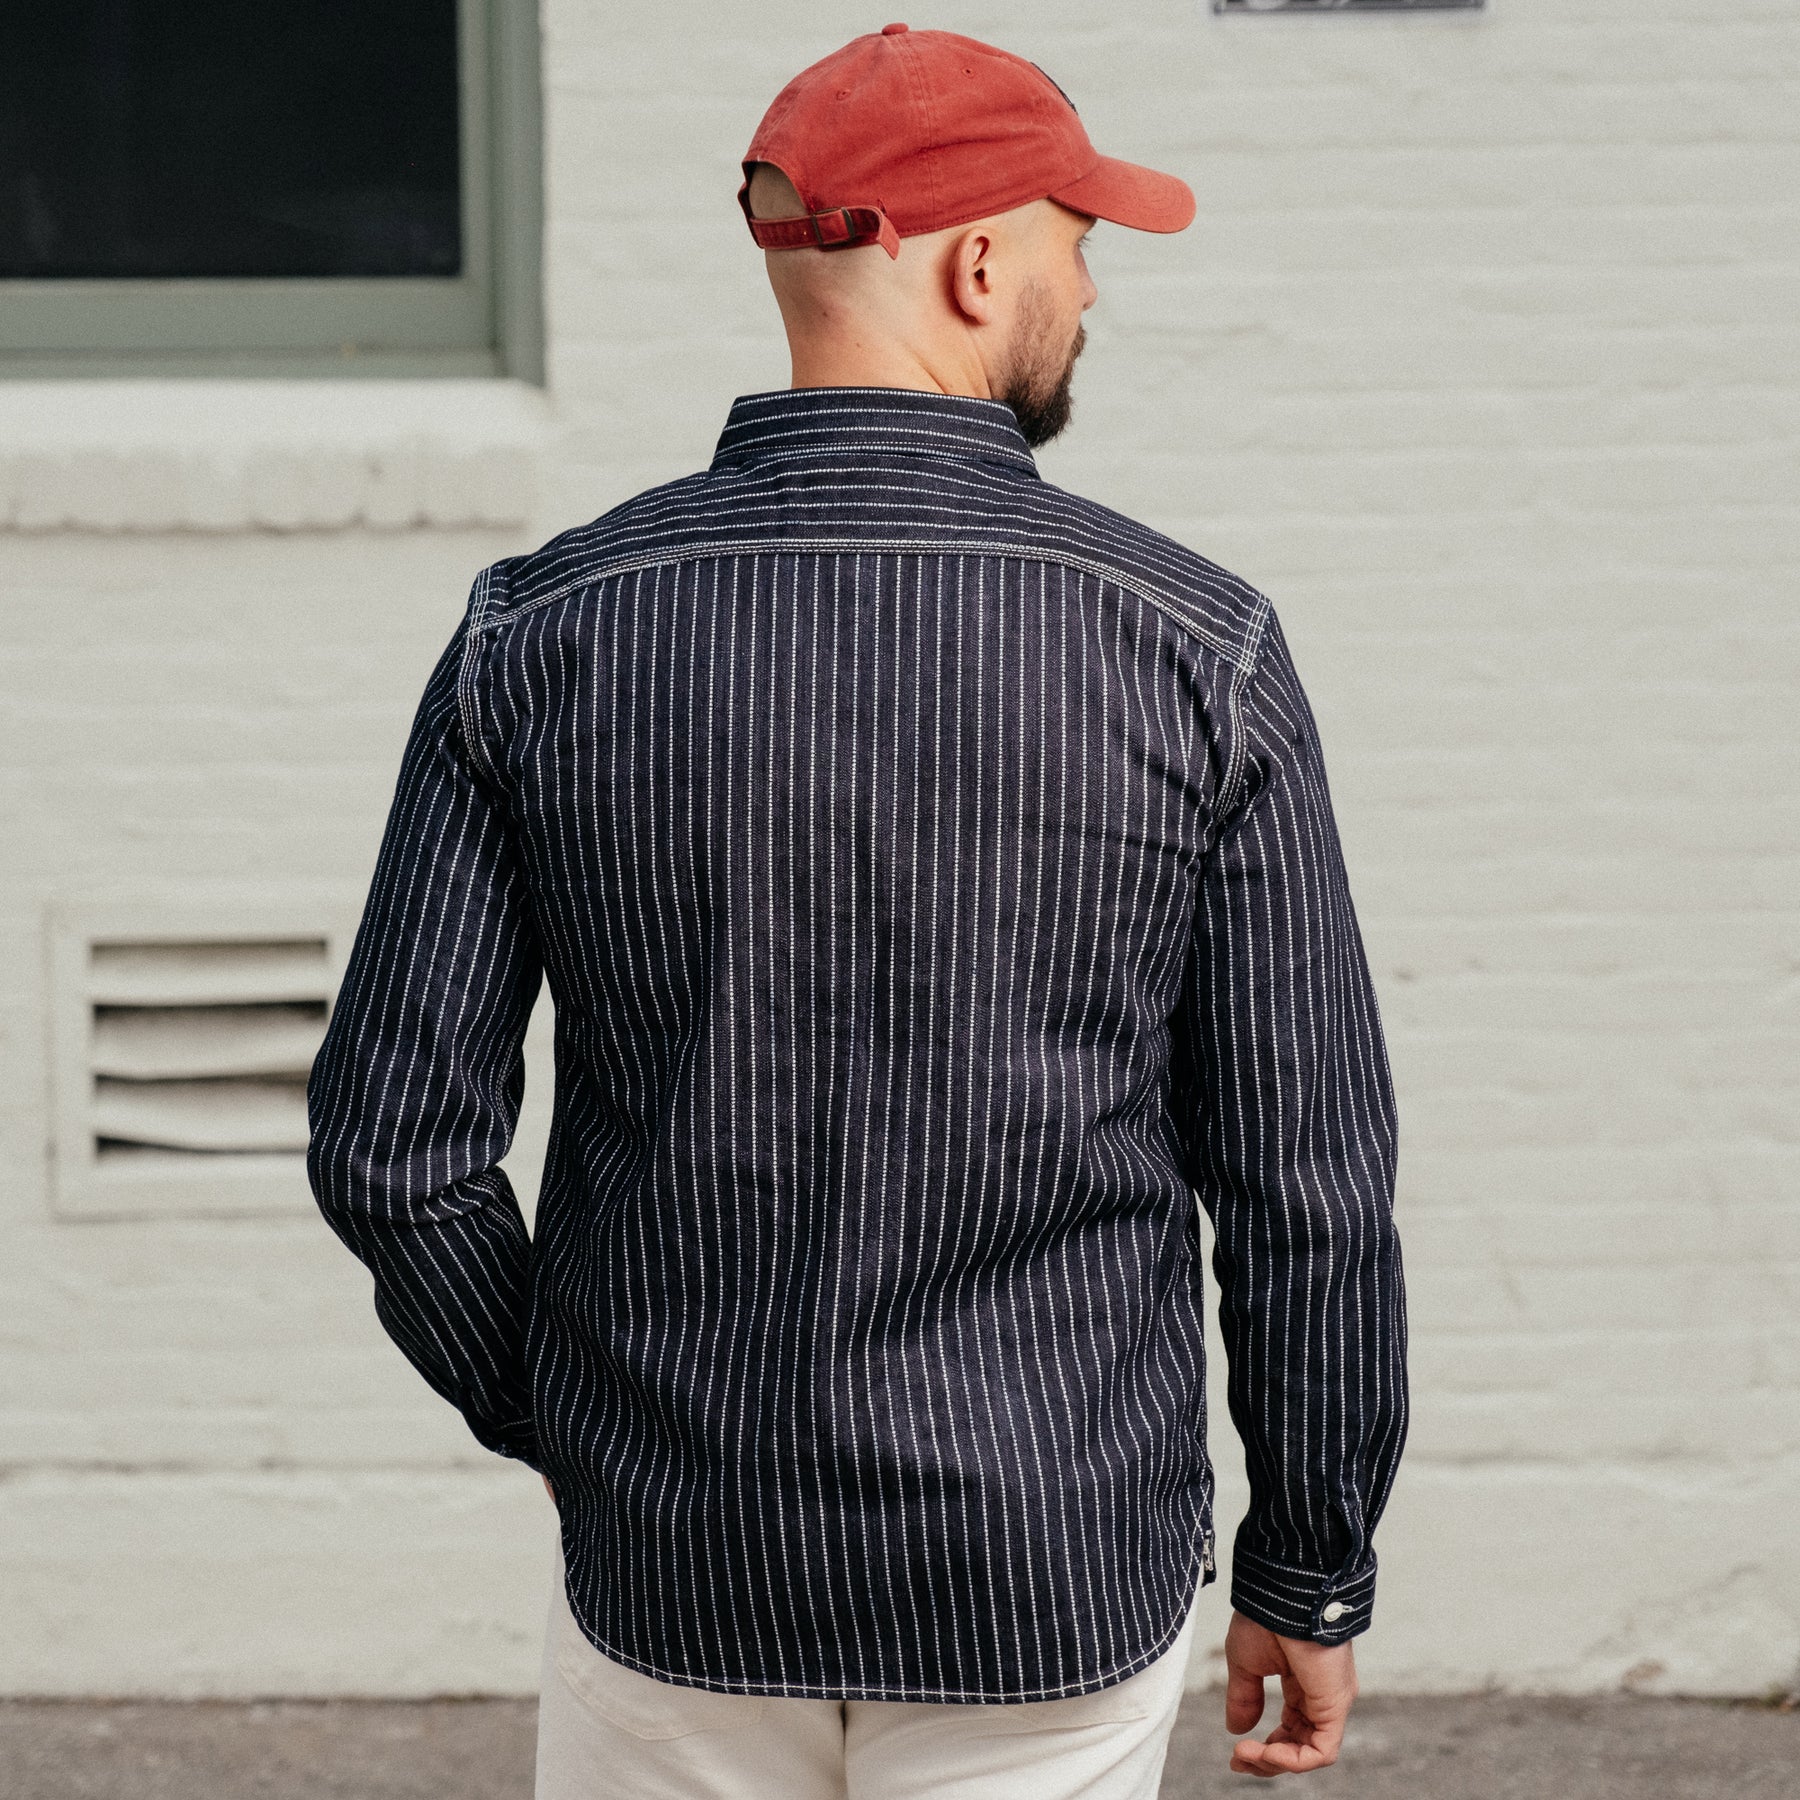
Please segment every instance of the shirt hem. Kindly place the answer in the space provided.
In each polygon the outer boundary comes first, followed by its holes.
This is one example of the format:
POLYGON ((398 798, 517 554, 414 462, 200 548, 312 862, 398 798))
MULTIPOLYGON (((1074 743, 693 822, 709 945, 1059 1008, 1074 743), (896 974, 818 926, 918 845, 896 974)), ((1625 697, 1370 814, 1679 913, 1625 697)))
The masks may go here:
POLYGON ((995 1690, 850 1683, 763 1682, 745 1678, 676 1671, 629 1654, 609 1642, 589 1626, 568 1589, 566 1568, 564 1574, 565 1597, 572 1618, 590 1644, 604 1656, 638 1673, 676 1685, 750 1697, 949 1704, 1018 1704, 1078 1697, 1114 1686, 1147 1668, 1175 1643, 1202 1589, 1216 1580, 1216 1570, 1206 1563, 1206 1549, 1211 1534, 1205 1527, 1190 1547, 1186 1561, 1189 1600, 1155 1644, 1132 1658, 1096 1675, 1045 1688, 995 1690))

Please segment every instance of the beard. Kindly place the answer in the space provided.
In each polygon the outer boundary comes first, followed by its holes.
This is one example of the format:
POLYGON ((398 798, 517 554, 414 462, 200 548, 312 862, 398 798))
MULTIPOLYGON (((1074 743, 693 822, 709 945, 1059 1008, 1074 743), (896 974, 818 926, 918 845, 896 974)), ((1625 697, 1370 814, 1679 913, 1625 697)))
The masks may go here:
POLYGON ((1022 296, 1015 335, 1012 363, 995 397, 1011 407, 1027 445, 1034 449, 1050 442, 1068 426, 1072 415, 1072 386, 1074 367, 1086 344, 1085 326, 1078 325, 1073 341, 1061 340, 1043 287, 1033 284, 1022 296))

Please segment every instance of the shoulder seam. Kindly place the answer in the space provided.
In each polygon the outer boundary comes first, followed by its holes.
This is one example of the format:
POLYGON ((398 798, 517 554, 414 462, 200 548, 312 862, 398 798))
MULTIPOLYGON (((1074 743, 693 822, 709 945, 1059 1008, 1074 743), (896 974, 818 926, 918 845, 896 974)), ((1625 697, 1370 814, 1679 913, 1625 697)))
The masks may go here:
POLYGON ((497 786, 499 781, 480 732, 474 684, 474 656, 485 621, 491 588, 492 568, 484 568, 476 578, 467 608, 463 648, 458 670, 457 687, 458 712, 467 756, 481 774, 497 786))
POLYGON ((1166 596, 1106 563, 1038 545, 997 542, 918 541, 838 539, 765 541, 754 539, 661 551, 609 561, 514 608, 488 615, 484 606, 471 617, 470 639, 621 574, 726 556, 849 553, 911 555, 972 555, 997 556, 1083 570, 1138 596, 1177 626, 1232 663, 1237 671, 1233 694, 1254 665, 1269 601, 1260 595, 1243 645, 1239 648, 1175 610, 1166 596))
POLYGON ((1243 660, 1236 666, 1228 693, 1227 712, 1231 737, 1231 747, 1217 805, 1217 817, 1224 821, 1236 805, 1246 763, 1242 710, 1243 692, 1259 661, 1268 621, 1272 614, 1272 603, 1264 596, 1259 596, 1259 602, 1247 631, 1243 660))

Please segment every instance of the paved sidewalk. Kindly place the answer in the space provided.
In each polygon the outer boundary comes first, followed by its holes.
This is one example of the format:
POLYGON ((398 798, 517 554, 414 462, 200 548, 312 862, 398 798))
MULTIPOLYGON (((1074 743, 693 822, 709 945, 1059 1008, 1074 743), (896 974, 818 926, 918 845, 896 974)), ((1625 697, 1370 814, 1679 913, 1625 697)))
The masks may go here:
MULTIPOLYGON (((535 1706, 529 1701, 451 1701, 434 1703, 284 1702, 240 1704, 0 1702, 0 1795, 7 1800, 530 1800, 535 1706)), ((1486 1697, 1361 1701, 1345 1760, 1338 1768, 1277 1789, 1325 1800, 1796 1800, 1800 1795, 1800 1710, 1625 1698, 1548 1702, 1486 1697)), ((1266 1785, 1230 1775, 1218 1693, 1195 1692, 1185 1699, 1163 1789, 1164 1800, 1264 1791, 1266 1785)))

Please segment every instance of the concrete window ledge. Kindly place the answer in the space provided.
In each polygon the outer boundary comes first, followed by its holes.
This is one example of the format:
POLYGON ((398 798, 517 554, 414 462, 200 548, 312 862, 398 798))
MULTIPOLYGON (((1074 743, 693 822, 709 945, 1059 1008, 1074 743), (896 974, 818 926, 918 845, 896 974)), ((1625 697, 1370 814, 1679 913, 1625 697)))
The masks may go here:
POLYGON ((175 532, 327 531, 348 528, 515 526, 531 516, 539 452, 550 418, 543 391, 522 382, 502 380, 37 380, 0 381, 0 531, 175 532))

